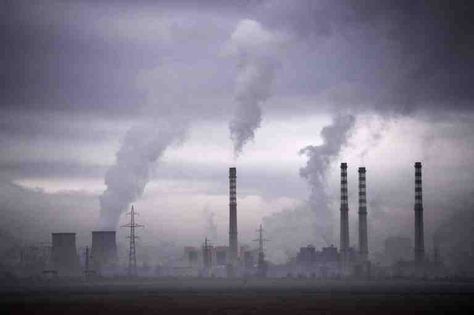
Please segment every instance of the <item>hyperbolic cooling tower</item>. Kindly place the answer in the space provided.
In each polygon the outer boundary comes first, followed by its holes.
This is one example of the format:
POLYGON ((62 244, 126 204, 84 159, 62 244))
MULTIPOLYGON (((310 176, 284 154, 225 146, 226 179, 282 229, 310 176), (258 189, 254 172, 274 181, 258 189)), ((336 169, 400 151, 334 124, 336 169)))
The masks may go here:
POLYGON ((420 266, 424 259, 424 243, 423 220, 423 211, 422 188, 422 166, 421 162, 415 162, 415 203, 414 207, 415 215, 415 261, 416 265, 420 266))
POLYGON ((77 255, 76 244, 76 233, 52 233, 52 250, 51 255, 54 268, 58 273, 60 275, 70 275, 76 273, 78 270, 79 264, 79 260, 77 255))
POLYGON ((109 267, 113 266, 116 262, 117 258, 116 237, 116 231, 92 231, 92 239, 91 258, 96 272, 102 272, 109 267))
POLYGON ((235 265, 238 255, 238 250, 237 227, 237 212, 236 189, 236 168, 232 166, 229 170, 229 259, 231 265, 235 265))

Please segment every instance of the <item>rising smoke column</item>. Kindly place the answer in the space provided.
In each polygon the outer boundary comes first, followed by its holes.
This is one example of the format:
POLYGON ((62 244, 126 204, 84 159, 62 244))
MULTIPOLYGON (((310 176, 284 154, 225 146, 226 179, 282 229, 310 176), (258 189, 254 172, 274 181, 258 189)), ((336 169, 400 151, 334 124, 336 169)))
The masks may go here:
POLYGON ((268 99, 271 94, 271 90, 275 75, 275 71, 278 64, 278 52, 283 42, 281 36, 264 29, 257 21, 245 19, 239 22, 236 28, 232 34, 226 50, 232 56, 238 60, 238 73, 235 84, 235 99, 237 104, 230 122, 229 127, 234 147, 234 156, 236 157, 241 153, 245 143, 254 138, 255 130, 260 126, 262 118, 261 103, 268 99))
POLYGON ((102 229, 115 229, 118 223, 121 214, 129 208, 130 204, 138 199, 143 194, 145 187, 149 180, 152 167, 161 156, 168 146, 181 140, 184 136, 185 127, 176 127, 179 125, 167 120, 153 120, 132 127, 127 133, 119 150, 116 154, 116 163, 110 167, 105 176, 106 189, 100 197, 100 204, 101 208, 99 226, 102 229))
POLYGON ((308 158, 306 166, 300 169, 300 175, 307 180, 311 188, 309 202, 298 206, 292 209, 286 209, 263 218, 263 222, 266 228, 270 241, 268 245, 268 256, 270 260, 283 264, 287 259, 296 255, 295 248, 309 244, 322 245, 329 245, 333 235, 331 226, 333 223, 331 219, 337 211, 330 210, 326 187, 327 174, 333 160, 337 158, 347 141, 349 134, 355 123, 355 118, 351 115, 336 115, 331 124, 323 128, 321 132, 323 143, 318 146, 308 146, 300 150, 300 154, 305 154, 308 158))
POLYGON ((332 216, 332 212, 329 208, 326 190, 326 176, 332 159, 338 156, 342 148, 346 143, 350 131, 354 125, 356 119, 351 115, 337 115, 334 119, 331 125, 324 127, 321 132, 321 136, 323 140, 323 144, 316 146, 308 146, 300 150, 300 154, 305 154, 308 158, 306 166, 300 169, 300 175, 309 181, 308 182, 311 188, 310 205, 316 216, 317 227, 319 235, 326 239, 332 235, 328 221, 332 216))

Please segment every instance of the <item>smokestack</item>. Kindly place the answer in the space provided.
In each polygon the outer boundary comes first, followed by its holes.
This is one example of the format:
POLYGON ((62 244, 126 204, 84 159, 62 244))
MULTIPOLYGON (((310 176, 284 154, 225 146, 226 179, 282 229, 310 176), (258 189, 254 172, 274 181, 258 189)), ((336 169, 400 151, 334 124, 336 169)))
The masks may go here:
POLYGON ((236 189, 236 168, 232 166, 229 170, 229 242, 230 264, 235 265, 238 255, 238 250, 237 227, 237 212, 236 189))
POLYGON ((359 254, 362 261, 368 261, 368 247, 367 224, 367 210, 366 187, 366 171, 365 167, 361 167, 358 169, 359 177, 359 213, 358 211, 359 217, 359 254))
POLYGON ((349 232, 348 209, 349 211, 348 202, 347 174, 347 163, 341 163, 341 190, 340 223, 340 248, 342 257, 343 265, 347 260, 348 256, 349 244, 349 232))
POLYGON ((76 233, 52 233, 52 260, 55 270, 61 275, 69 275, 73 274, 78 271, 79 264, 79 260, 77 255, 76 246, 76 233))
POLYGON ((421 162, 415 162, 415 203, 414 207, 415 215, 415 262, 416 266, 420 266, 424 259, 424 243, 423 220, 423 212, 422 189, 422 166, 421 162))
POLYGON ((100 273, 104 272, 108 268, 113 268, 117 258, 116 237, 116 231, 92 231, 92 242, 91 255, 93 264, 96 272, 100 273))

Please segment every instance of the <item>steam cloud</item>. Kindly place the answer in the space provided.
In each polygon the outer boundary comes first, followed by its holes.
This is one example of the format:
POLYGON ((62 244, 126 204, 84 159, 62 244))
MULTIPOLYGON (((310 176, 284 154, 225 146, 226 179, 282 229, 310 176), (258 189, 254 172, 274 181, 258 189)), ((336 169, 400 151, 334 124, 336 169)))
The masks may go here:
POLYGON ((354 116, 350 115, 337 115, 334 119, 331 125, 324 127, 321 132, 323 140, 323 144, 316 146, 308 146, 302 149, 299 153, 308 155, 308 160, 306 166, 300 169, 300 175, 308 180, 311 187, 310 201, 310 205, 317 218, 321 218, 321 221, 316 220, 316 228, 322 233, 320 234, 325 240, 332 235, 330 227, 327 223, 327 218, 332 218, 332 212, 329 208, 325 184, 326 184, 326 176, 331 160, 338 156, 343 146, 346 144, 348 135, 355 122, 354 116))
POLYGON ((278 63, 277 51, 282 43, 280 36, 266 30, 257 21, 245 19, 239 22, 231 37, 228 48, 230 55, 237 58, 239 70, 236 80, 235 93, 235 97, 237 104, 232 118, 229 125, 230 132, 234 147, 234 156, 236 157, 241 153, 245 143, 254 138, 255 130, 260 126, 262 118, 261 103, 268 99, 271 94, 271 88, 274 80, 276 67, 278 63))
POLYGON ((214 218, 215 218, 215 213, 206 208, 205 208, 203 212, 204 217, 205 221, 205 230, 204 237, 207 237, 211 242, 216 243, 218 239, 218 228, 214 218))
POLYGON ((154 164, 162 155, 168 146, 179 141, 184 135, 184 127, 178 127, 170 121, 154 120, 132 127, 127 133, 119 150, 116 155, 116 163, 107 172, 105 178, 106 189, 100 197, 100 203, 101 209, 99 225, 101 229, 115 229, 118 223, 121 214, 135 201, 143 194, 145 187, 149 180, 151 169, 154 164))
POLYGON ((323 128, 321 132, 323 144, 316 146, 308 146, 300 150, 300 154, 305 154, 309 157, 306 166, 300 169, 300 175, 306 179, 312 188, 308 204, 303 204, 293 209, 287 209, 263 218, 268 235, 271 241, 268 245, 268 258, 274 262, 283 263, 289 258, 295 255, 295 248, 309 244, 329 245, 333 237, 331 219, 335 211, 329 207, 329 202, 326 190, 326 177, 331 161, 339 155, 341 150, 346 143, 350 132, 355 124, 355 118, 351 115, 337 115, 331 124, 323 128))

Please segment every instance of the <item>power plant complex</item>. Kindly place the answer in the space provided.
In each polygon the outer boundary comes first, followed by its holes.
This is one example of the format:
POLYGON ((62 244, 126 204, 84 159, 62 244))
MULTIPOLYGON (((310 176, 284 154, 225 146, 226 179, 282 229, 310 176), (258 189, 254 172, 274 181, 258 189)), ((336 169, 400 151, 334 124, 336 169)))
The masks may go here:
MULTIPOLYGON (((264 230, 261 224, 257 232, 257 246, 241 245, 238 240, 237 169, 233 167, 229 168, 228 244, 213 244, 207 237, 203 242, 202 247, 186 246, 182 258, 173 265, 157 267, 152 275, 160 277, 174 276, 232 278, 251 277, 304 277, 327 278, 362 278, 367 279, 389 274, 395 276, 418 277, 441 274, 439 248, 436 248, 436 267, 425 255, 423 221, 422 162, 416 162, 414 176, 414 246, 409 238, 393 237, 385 241, 387 257, 391 257, 390 268, 371 263, 368 227, 370 218, 367 200, 367 171, 365 167, 358 167, 358 248, 352 247, 350 241, 349 221, 351 208, 349 202, 348 163, 340 163, 340 216, 339 249, 333 245, 323 247, 319 250, 312 245, 303 246, 284 264, 273 264, 265 259, 264 241, 264 230)), ((135 213, 132 205, 130 223, 123 226, 130 228, 127 272, 120 261, 117 248, 115 230, 91 231, 91 244, 82 253, 78 253, 75 233, 52 233, 50 252, 42 266, 44 274, 57 277, 73 277, 81 275, 100 277, 111 277, 125 275, 136 277, 143 273, 137 263, 135 243, 135 228, 142 226, 135 222, 135 213)), ((29 255, 22 255, 23 259, 29 255)))

